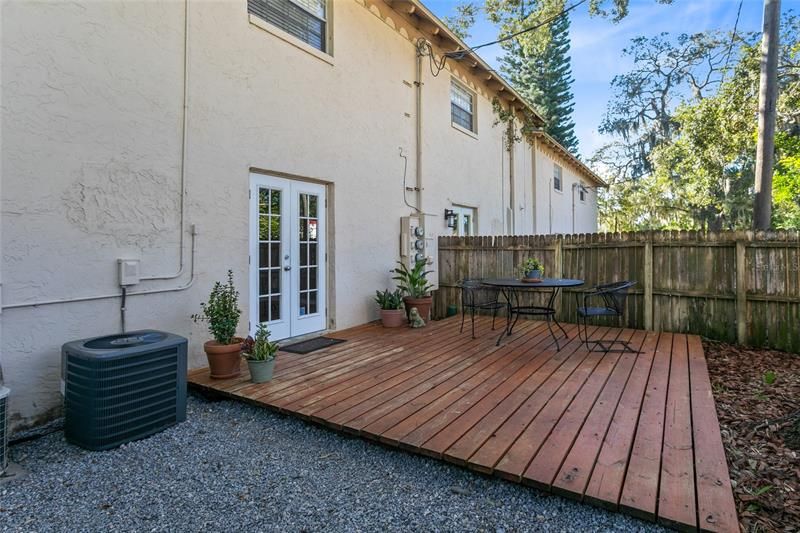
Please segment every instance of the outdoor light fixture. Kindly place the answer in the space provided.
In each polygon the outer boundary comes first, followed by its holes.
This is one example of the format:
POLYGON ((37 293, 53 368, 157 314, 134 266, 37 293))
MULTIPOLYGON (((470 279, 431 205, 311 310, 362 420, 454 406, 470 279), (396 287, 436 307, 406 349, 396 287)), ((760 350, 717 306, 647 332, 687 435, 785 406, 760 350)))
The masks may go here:
POLYGON ((444 209, 444 216, 446 223, 447 227, 452 229, 456 228, 457 222, 456 223, 457 215, 453 210, 449 209, 444 209))

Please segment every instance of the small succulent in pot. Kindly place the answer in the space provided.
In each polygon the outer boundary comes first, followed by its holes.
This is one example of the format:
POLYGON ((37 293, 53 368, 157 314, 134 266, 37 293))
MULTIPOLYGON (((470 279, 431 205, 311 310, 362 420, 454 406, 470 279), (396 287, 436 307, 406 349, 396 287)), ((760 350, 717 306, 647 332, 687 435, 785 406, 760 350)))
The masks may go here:
POLYGON ((406 318, 404 308, 403 297, 400 289, 396 289, 391 293, 387 288, 383 292, 376 290, 375 300, 378 304, 380 308, 381 320, 384 327, 398 327, 404 324, 406 318))
POLYGON ((529 258, 520 265, 519 269, 523 276, 529 279, 541 279, 544 273, 544 267, 542 263, 539 259, 535 258, 529 258))
POLYGON ((277 343, 269 340, 270 332, 264 324, 258 324, 255 337, 249 336, 241 344, 242 355, 247 361, 251 376, 251 380, 256 383, 266 382, 272 379, 274 368, 275 357, 279 348, 277 343))

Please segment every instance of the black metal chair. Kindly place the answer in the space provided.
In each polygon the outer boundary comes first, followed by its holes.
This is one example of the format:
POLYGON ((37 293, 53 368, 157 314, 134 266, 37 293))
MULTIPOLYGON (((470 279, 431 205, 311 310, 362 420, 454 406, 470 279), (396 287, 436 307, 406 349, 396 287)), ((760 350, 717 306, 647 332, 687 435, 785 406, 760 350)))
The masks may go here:
POLYGON ((619 340, 589 339, 588 334, 587 319, 601 317, 615 317, 619 320, 624 314, 628 290, 635 285, 636 281, 620 281, 618 282, 597 285, 590 291, 583 294, 583 306, 580 305, 580 295, 576 293, 578 304, 577 310, 579 322, 578 327, 579 338, 581 342, 585 343, 589 351, 594 351, 599 346, 602 352, 620 352, 639 353, 630 347, 630 342, 619 340), (620 343, 623 348, 615 350, 611 347, 620 343), (597 305, 589 306, 590 300, 597 300, 597 305), (583 326, 583 331, 581 334, 581 322, 583 326))
POLYGON ((463 332, 464 323, 467 309, 470 309, 472 332, 472 338, 475 339, 475 322, 474 324, 476 310, 492 310, 492 330, 495 330, 495 322, 498 310, 507 306, 497 300, 499 291, 495 288, 485 285, 479 280, 462 280, 459 284, 461 290, 462 300, 462 318, 460 332, 463 332), (491 295, 485 299, 481 299, 482 293, 491 295))

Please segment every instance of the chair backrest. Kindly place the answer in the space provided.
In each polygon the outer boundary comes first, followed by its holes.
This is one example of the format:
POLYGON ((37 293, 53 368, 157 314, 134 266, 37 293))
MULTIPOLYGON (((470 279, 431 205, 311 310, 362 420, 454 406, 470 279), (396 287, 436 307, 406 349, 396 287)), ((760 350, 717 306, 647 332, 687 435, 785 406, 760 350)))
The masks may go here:
POLYGON ((478 291, 488 288, 478 279, 464 279, 459 282, 462 294, 462 305, 474 305, 478 291))
POLYGON ((634 281, 619 281, 619 282, 597 285, 595 288, 604 301, 606 307, 613 310, 619 315, 624 314, 628 291, 632 287, 637 283, 634 281))

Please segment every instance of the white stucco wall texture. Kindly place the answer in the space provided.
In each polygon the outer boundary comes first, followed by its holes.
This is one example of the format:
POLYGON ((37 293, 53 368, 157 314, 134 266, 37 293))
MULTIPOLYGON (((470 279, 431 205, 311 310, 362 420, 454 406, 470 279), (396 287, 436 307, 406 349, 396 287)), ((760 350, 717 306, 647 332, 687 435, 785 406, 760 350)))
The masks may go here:
MULTIPOLYGON (((328 192, 328 327, 336 330, 375 319, 374 289, 392 286, 389 271, 398 255, 399 217, 412 214, 403 199, 403 153, 408 156, 407 185, 414 185, 416 32, 380 0, 331 0, 333 56, 315 55, 293 40, 250 21, 245 0, 188 2, 184 223, 181 236, 181 181, 183 160, 185 3, 177 1, 143 2, 31 2, 10 0, 2 3, 0 82, 2 111, 0 164, 2 312, 0 316, 0 358, 5 382, 11 389, 12 427, 24 427, 59 413, 60 345, 73 339, 120 332, 120 307, 117 258, 140 259, 143 277, 168 277, 131 286, 126 315, 127 329, 157 328, 189 337, 191 366, 206 365, 201 344, 209 338, 205 328, 190 321, 214 282, 233 269, 244 313, 239 332, 247 331, 250 290, 248 286, 248 192, 252 171, 326 183, 328 192), (33 303, 96 297, 92 300, 39 305, 33 303), (197 230, 194 262, 191 253, 192 226, 197 230), (175 278, 182 254, 185 269, 175 278)), ((510 206, 510 168, 487 88, 455 64, 436 77, 423 69, 423 211, 439 216, 441 232, 447 232, 442 212, 454 204, 477 207, 478 234, 548 232, 547 155, 522 142, 515 147, 514 172, 515 206, 510 206), (477 135, 469 135, 451 126, 449 91, 453 76, 477 92, 477 135), (508 208, 515 209, 513 230, 508 224, 508 208)), ((596 229, 595 192, 580 216, 581 232, 596 229)), ((571 219, 559 198, 552 232, 571 232, 571 219)), ((565 198, 573 178, 565 164, 565 198)))

